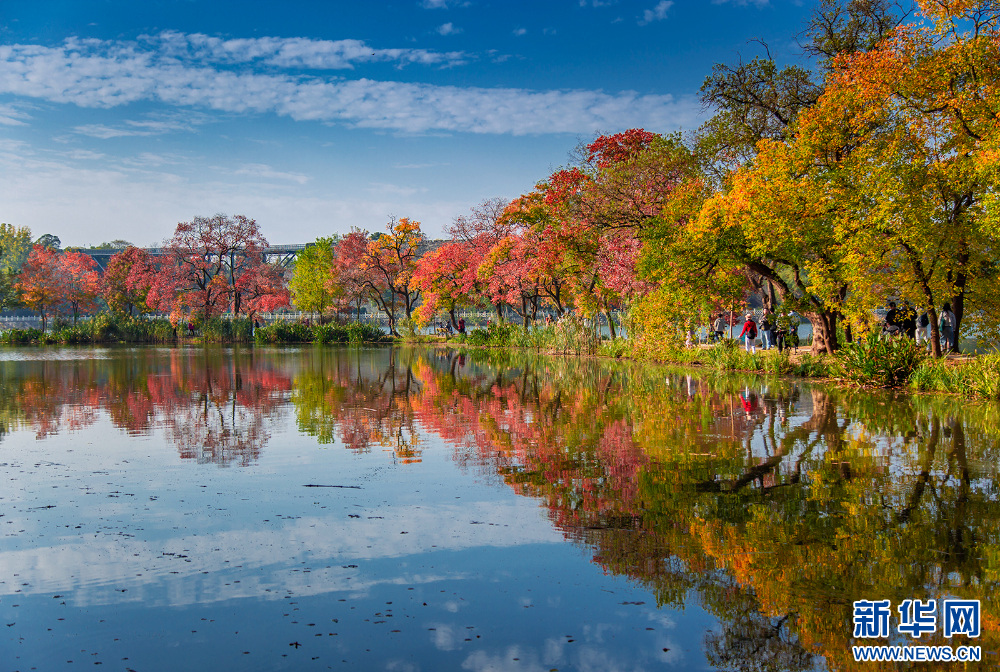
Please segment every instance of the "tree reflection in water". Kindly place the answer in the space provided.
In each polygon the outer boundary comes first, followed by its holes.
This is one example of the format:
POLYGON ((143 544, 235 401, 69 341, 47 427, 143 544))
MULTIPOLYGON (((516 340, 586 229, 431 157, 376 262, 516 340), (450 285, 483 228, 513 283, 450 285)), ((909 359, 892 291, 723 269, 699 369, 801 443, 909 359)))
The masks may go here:
MULTIPOLYGON (((687 372, 635 364, 441 350, 311 348, 285 351, 135 350, 106 360, 0 363, 0 428, 28 426, 40 437, 89 425, 104 413, 117 428, 137 435, 161 429, 186 460, 247 465, 262 455, 274 424, 292 411, 299 430, 320 443, 361 453, 386 449, 399 462, 419 461, 431 435, 449 446, 456 464, 479 477, 538 500, 567 539, 587 549, 600 567, 646 585, 660 605, 679 607, 696 600, 720 620, 702 642, 711 663, 722 670, 881 669, 882 663, 855 664, 850 656, 853 600, 957 597, 983 600, 983 669, 995 668, 998 634, 997 582, 1000 565, 1000 514, 997 473, 1000 408, 992 404, 974 405, 955 398, 847 391, 793 381, 687 372)), ((941 639, 940 630, 920 644, 964 644, 941 639)))
POLYGON ((159 428, 177 449, 181 458, 222 465, 248 465, 257 459, 270 437, 269 425, 278 418, 291 393, 291 378, 271 359, 261 360, 251 351, 188 348, 184 349, 131 349, 105 359, 46 361, 7 361, 0 363, 4 424, 30 427, 39 439, 64 431, 77 431, 95 423, 103 411, 114 426, 132 435, 146 435, 159 428))

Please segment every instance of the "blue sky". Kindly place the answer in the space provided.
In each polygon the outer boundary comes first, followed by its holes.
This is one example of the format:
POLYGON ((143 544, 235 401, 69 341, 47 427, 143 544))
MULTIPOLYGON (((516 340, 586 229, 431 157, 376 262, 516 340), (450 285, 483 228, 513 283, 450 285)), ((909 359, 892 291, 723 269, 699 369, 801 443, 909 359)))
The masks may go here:
POLYGON ((814 4, 779 0, 748 2, 693 0, 548 0, 544 2, 409 0, 394 3, 171 0, 2 0, 0 8, 0 221, 30 226, 35 235, 54 233, 67 245, 87 245, 120 237, 145 246, 169 236, 178 221, 221 212, 255 217, 272 243, 303 242, 358 226, 377 231, 390 215, 418 218, 431 236, 485 197, 516 197, 568 159, 572 147, 596 134, 640 126, 655 132, 695 129, 703 119, 696 93, 713 63, 756 54, 750 39, 763 38, 780 59, 797 58, 794 40, 814 4))

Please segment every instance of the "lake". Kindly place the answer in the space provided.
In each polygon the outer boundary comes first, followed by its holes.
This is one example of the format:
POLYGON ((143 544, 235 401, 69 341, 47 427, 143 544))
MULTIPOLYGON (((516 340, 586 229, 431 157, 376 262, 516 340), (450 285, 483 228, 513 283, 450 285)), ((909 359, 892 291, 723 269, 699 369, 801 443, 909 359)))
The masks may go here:
POLYGON ((950 397, 861 392, 806 382, 616 362, 442 349, 360 348, 122 348, 0 349, 0 669, 6 671, 91 669, 152 670, 730 670, 886 669, 887 663, 854 663, 852 643, 981 645, 982 662, 945 668, 997 669, 1000 553, 1000 406, 950 397), (898 631, 900 603, 912 600, 981 600, 981 635, 944 637, 941 625, 918 640, 898 631), (890 636, 877 640, 854 639, 857 600, 891 600, 890 636))

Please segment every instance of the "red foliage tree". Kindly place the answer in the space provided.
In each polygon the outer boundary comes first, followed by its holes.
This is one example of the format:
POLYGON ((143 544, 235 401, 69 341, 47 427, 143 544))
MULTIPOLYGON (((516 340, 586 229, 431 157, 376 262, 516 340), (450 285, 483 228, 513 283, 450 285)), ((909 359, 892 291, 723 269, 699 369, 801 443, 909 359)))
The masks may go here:
POLYGON ((471 303, 470 294, 478 293, 478 282, 475 277, 476 263, 471 244, 465 241, 448 243, 422 257, 418 260, 411 284, 423 291, 423 302, 417 311, 418 320, 425 325, 440 311, 448 311, 453 328, 458 329, 455 311, 458 306, 464 303, 471 303), (473 276, 470 284, 469 275, 473 276))
POLYGON ((88 312, 96 309, 96 300, 100 290, 100 276, 96 268, 96 263, 92 256, 79 252, 67 251, 58 256, 59 267, 58 271, 62 277, 63 300, 71 313, 76 324, 81 313, 88 312))
POLYGON ((64 298, 63 274, 61 274, 58 251, 35 244, 21 270, 19 279, 15 286, 25 305, 39 313, 42 321, 42 331, 46 329, 48 315, 58 309, 64 298))
POLYGON ((246 310, 249 304, 254 312, 265 305, 275 306, 287 301, 287 292, 275 282, 274 271, 268 271, 262 255, 268 244, 255 221, 239 214, 232 217, 220 214, 210 218, 196 217, 190 222, 179 222, 172 238, 165 243, 165 255, 147 296, 147 301, 160 310, 169 311, 173 322, 195 317, 203 322, 229 309, 237 316, 246 310))
POLYGON ((356 311, 356 318, 360 320, 360 309, 368 288, 369 273, 360 265, 360 261, 367 252, 369 240, 368 232, 354 227, 351 232, 340 239, 335 248, 332 274, 327 284, 332 295, 336 297, 338 313, 353 305, 356 311))

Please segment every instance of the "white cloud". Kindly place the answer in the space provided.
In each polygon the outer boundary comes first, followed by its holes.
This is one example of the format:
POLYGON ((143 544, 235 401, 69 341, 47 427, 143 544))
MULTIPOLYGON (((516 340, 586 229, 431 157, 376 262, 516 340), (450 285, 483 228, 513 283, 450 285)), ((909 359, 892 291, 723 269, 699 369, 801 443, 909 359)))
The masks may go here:
MULTIPOLYGON (((182 109, 195 107, 236 114, 272 113, 301 121, 310 120, 410 133, 463 132, 500 134, 581 133, 641 126, 661 132, 696 125, 701 110, 694 96, 677 99, 669 95, 642 95, 629 91, 614 94, 591 90, 538 90, 445 86, 365 79, 347 80, 218 68, 192 63, 141 49, 137 44, 74 39, 59 47, 28 45, 0 45, 0 93, 92 108, 110 108, 140 101, 155 101, 182 109)), ((76 132, 104 138, 161 133, 192 126, 182 117, 130 122, 116 128, 98 124, 79 126, 76 132)))
POLYGON ((463 32, 462 28, 455 27, 453 23, 448 22, 443 24, 436 29, 439 34, 443 36, 457 34, 463 32))
POLYGON ((479 650, 472 653, 463 661, 461 668, 475 672, 543 672, 550 668, 541 666, 534 651, 527 650, 515 645, 508 647, 503 653, 489 654, 484 650, 479 650))
POLYGON ((124 122, 124 126, 112 127, 101 124, 91 124, 74 127, 74 133, 102 139, 107 139, 119 137, 138 137, 158 135, 180 131, 193 131, 195 126, 205 123, 209 118, 201 114, 184 116, 176 115, 161 115, 143 120, 128 120, 124 122))
POLYGON ((27 125, 22 120, 31 118, 30 116, 15 106, 10 104, 0 104, 0 125, 15 126, 20 126, 27 125))
MULTIPOLYGON (((470 57, 462 52, 439 52, 431 50, 408 48, 377 49, 360 40, 315 40, 307 38, 282 38, 274 37, 223 39, 202 34, 186 34, 174 31, 165 31, 153 36, 139 36, 139 43, 163 57, 184 62, 217 63, 257 63, 283 68, 318 69, 353 69, 356 63, 383 62, 396 62, 399 68, 408 64, 435 65, 450 67, 466 63, 470 57)), ((117 43, 124 47, 129 43, 117 43)))
POLYGON ((74 160, 99 160, 105 158, 105 154, 82 149, 75 149, 65 152, 61 152, 62 155, 74 160))
POLYGON ((672 0, 660 0, 656 6, 651 9, 644 10, 642 18, 638 22, 639 26, 647 25, 655 21, 665 20, 668 11, 674 4, 672 0))
POLYGON ((528 32, 526 28, 520 27, 518 28, 517 28, 512 31, 515 36, 522 36, 526 34, 528 32))

